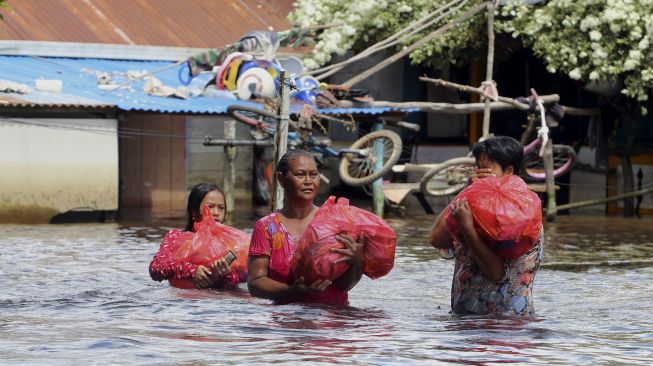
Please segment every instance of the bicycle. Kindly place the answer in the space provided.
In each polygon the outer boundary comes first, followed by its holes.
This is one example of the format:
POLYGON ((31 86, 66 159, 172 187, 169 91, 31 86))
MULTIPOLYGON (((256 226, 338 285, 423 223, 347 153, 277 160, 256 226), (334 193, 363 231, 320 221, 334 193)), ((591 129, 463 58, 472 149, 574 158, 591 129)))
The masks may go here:
MULTIPOLYGON (((327 132, 321 123, 322 120, 338 122, 352 126, 354 121, 346 121, 314 112, 310 112, 310 116, 295 113, 299 118, 290 121, 289 126, 297 132, 289 134, 289 145, 290 149, 303 148, 314 153, 319 164, 324 157, 338 157, 340 161, 338 170, 341 180, 346 184, 357 187, 366 185, 380 178, 388 172, 400 157, 403 147, 400 136, 393 131, 383 130, 366 134, 357 140, 348 148, 336 150, 331 145, 329 138, 320 138, 313 135, 312 121, 316 121, 322 131, 327 132), (377 159, 376 147, 380 150, 383 160, 383 165, 380 170, 375 171, 375 166, 377 159)), ((274 134, 277 116, 273 111, 242 105, 230 105, 227 109, 227 114, 236 120, 255 128, 256 139, 271 139, 274 134)))
MULTIPOLYGON (((453 158, 437 165, 425 173, 420 182, 420 191, 426 196, 432 197, 445 196, 457 193, 467 185, 476 160, 468 155, 467 157, 453 158)), ((549 129, 546 123, 546 112, 543 101, 532 88, 528 112, 529 125, 527 132, 534 129, 536 121, 540 121, 537 138, 524 147, 524 156, 521 169, 523 177, 532 180, 544 180, 546 176, 544 168, 543 158, 544 150, 548 142, 549 129)), ((554 167, 553 174, 555 178, 565 174, 571 170, 577 158, 576 152, 569 145, 553 145, 554 167)))
MULTIPOLYGON (((543 159, 544 150, 548 142, 549 136, 549 129, 546 123, 546 113, 543 101, 538 96, 535 90, 531 88, 531 93, 529 115, 529 124, 522 137, 523 141, 528 139, 533 130, 537 120, 541 121, 537 133, 537 138, 525 146, 521 170, 524 177, 533 180, 544 180, 546 177, 543 159), (536 118, 536 110, 539 111, 539 118, 536 118), (536 103, 536 109, 532 106, 536 103)), ((552 145, 553 155, 553 173, 554 177, 558 177, 567 173, 572 169, 577 159, 577 155, 575 151, 571 146, 558 144, 552 145)))

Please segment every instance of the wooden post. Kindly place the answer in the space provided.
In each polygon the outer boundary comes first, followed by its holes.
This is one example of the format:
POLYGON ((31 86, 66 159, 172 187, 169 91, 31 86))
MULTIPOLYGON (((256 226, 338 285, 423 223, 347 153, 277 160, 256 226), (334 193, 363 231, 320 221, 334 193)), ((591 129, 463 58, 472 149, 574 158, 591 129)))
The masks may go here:
MULTIPOLYGON (((237 148, 235 147, 224 146, 225 162, 223 184, 225 202, 227 209, 225 217, 227 223, 231 223, 233 219, 234 207, 234 198, 235 180, 236 172, 235 161, 237 153, 237 148)), ((236 121, 230 119, 225 121, 224 126, 224 135, 225 139, 232 140, 236 138, 236 121)))
MULTIPOLYGON (((289 111, 290 98, 289 95, 289 85, 286 79, 285 71, 281 71, 279 75, 278 109, 279 113, 277 117, 277 129, 275 135, 275 143, 274 166, 276 171, 276 164, 287 151, 288 139, 289 111)), ((275 176, 273 179, 273 185, 272 210, 274 211, 283 207, 284 201, 284 196, 282 187, 279 185, 275 176)))
MULTIPOLYGON (((373 182, 373 206, 374 212, 378 217, 383 217, 384 209, 384 194, 382 188, 382 177, 373 182)), ((384 163, 383 160, 383 144, 381 141, 375 140, 374 145, 374 151, 375 159, 374 172, 380 171, 382 168, 384 163)), ((378 131, 383 129, 382 123, 376 122, 373 125, 373 131, 378 131)))
MULTIPOLYGON (((470 146, 477 142, 482 135, 482 124, 479 113, 470 113, 469 122, 469 135, 468 142, 470 146)), ((481 70, 482 66, 480 61, 474 61, 471 65, 471 74, 470 85, 479 85, 481 82, 481 70)), ((470 103, 476 103, 480 100, 479 98, 479 94, 471 93, 470 96, 470 103)))
MULTIPOLYGON (((493 27, 495 7, 495 4, 493 0, 488 6, 487 24, 488 38, 488 45, 486 69, 486 79, 485 88, 490 88, 493 81, 494 44, 495 37, 493 27)), ((490 105, 490 99, 486 96, 483 104, 485 104, 483 117, 482 134, 483 138, 485 138, 489 135, 491 110, 490 105)))
POLYGON ((547 204, 546 217, 548 222, 554 222, 557 214, 556 201, 555 178, 553 174, 554 167, 553 164, 553 158, 552 141, 548 139, 544 152, 543 159, 545 170, 546 177, 545 179, 547 194, 547 204))
MULTIPOLYGON (((634 176, 633 172, 632 163, 630 156, 620 156, 621 162, 623 181, 623 192, 626 194, 632 192, 634 189, 634 176)), ((623 217, 634 217, 634 197, 629 196, 629 197, 624 198, 624 202, 623 217)))

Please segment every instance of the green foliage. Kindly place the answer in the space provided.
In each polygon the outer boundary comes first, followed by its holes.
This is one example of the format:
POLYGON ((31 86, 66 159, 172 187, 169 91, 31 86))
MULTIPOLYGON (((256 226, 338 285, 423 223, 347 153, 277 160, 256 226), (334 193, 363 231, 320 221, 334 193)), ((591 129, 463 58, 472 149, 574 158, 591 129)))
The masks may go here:
MULTIPOLYGON (((2 8, 9 9, 10 9, 10 7, 6 0, 0 0, 0 10, 4 9, 2 8)), ((0 13, 0 20, 3 20, 4 18, 2 13, 0 13)))

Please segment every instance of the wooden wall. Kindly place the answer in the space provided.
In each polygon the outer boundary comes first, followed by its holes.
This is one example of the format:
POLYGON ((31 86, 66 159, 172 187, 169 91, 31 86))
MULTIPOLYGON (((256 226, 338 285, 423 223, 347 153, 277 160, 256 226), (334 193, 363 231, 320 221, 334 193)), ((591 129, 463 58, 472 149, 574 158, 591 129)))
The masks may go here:
MULTIPOLYGON (((203 146, 203 138, 208 135, 217 138, 224 138, 224 121, 228 118, 225 116, 188 116, 186 122, 186 154, 187 173, 186 180, 188 189, 199 182, 213 182, 223 187, 224 172, 224 146, 203 146)), ((236 166, 236 179, 234 197, 237 210, 248 214, 252 206, 252 184, 253 148, 248 146, 237 147, 236 166)), ((236 123, 236 139, 251 139, 250 128, 242 123, 236 123)))
POLYGON ((186 180, 185 147, 185 115, 152 114, 139 112, 129 112, 119 123, 119 134, 120 217, 127 220, 137 219, 183 218, 185 214, 185 202, 187 193, 186 180))

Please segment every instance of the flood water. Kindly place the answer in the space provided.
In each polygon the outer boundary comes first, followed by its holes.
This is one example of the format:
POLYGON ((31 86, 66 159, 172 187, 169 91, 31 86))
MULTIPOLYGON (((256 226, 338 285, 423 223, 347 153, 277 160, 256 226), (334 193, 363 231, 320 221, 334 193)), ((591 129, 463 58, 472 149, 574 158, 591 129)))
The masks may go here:
POLYGON ((374 281, 364 278, 350 293, 350 308, 337 308, 302 305, 275 306, 249 296, 243 283, 238 291, 182 290, 149 280, 148 265, 167 227, 140 227, 111 224, 44 225, 40 226, 0 225, 0 363, 7 364, 228 364, 340 364, 363 365, 392 364, 493 364, 497 363, 583 365, 650 364, 653 357, 653 221, 612 218, 559 217, 559 222, 546 228, 545 261, 534 282, 535 317, 525 318, 492 316, 460 317, 449 314, 453 262, 440 259, 424 240, 433 217, 388 220, 399 234, 395 268, 388 276, 374 281))

